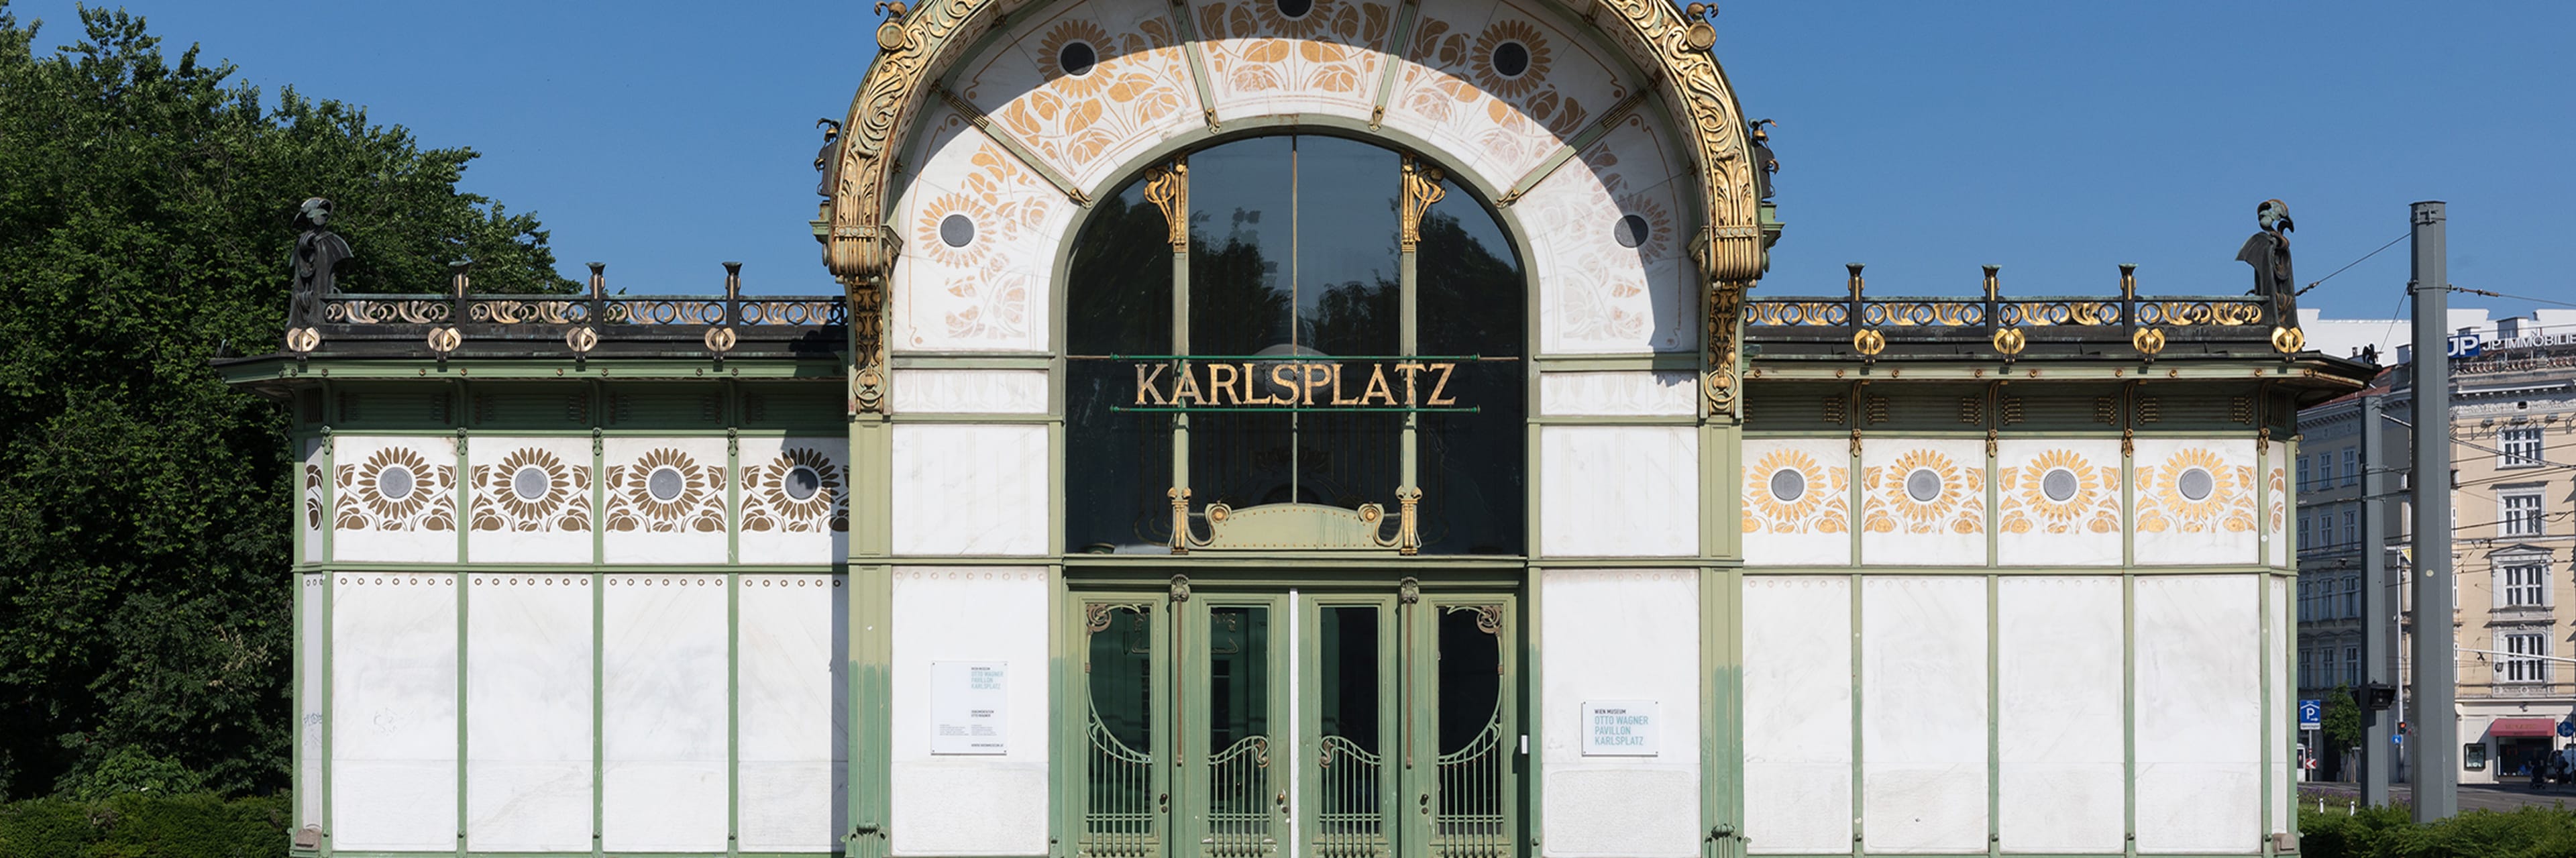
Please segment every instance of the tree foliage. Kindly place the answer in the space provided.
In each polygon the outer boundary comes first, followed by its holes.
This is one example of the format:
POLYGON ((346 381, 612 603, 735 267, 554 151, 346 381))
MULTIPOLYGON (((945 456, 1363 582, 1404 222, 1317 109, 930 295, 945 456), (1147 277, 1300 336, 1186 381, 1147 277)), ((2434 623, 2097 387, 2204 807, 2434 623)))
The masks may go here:
POLYGON ((223 343, 244 354, 274 351, 283 330, 296 206, 310 195, 334 200, 334 226, 357 251, 339 280, 347 291, 443 292, 448 262, 473 257, 478 291, 567 291, 537 220, 455 188, 473 150, 422 148, 403 127, 374 125, 360 107, 228 82, 233 66, 202 62, 195 47, 169 58, 137 16, 84 8, 80 43, 39 53, 37 23, 22 25, 0 0, 0 261, 0 797, 61 793, 91 797, 136 777, 239 793, 283 788, 290 751, 289 473, 284 417, 272 406, 226 387, 208 364, 223 343))

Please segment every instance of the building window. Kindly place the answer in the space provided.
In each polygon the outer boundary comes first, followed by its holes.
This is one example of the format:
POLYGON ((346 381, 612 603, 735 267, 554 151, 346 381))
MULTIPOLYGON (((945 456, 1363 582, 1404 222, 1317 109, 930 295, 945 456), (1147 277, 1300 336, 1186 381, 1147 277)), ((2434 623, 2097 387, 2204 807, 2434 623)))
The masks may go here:
POLYGON ((2507 537, 2538 536, 2542 534, 2543 500, 2539 490, 2533 489, 2509 493, 2499 492, 2499 501, 2502 512, 2502 534, 2507 537))
POLYGON ((2310 456, 2300 456, 2297 462, 2299 488, 2303 491, 2313 488, 2317 482, 2314 462, 2310 456))
POLYGON ((2505 650, 2512 655, 2503 658, 2499 666, 2505 682, 2548 682, 2547 662, 2539 658, 2526 658, 2521 656, 2548 656, 2547 634, 2543 632, 2517 632, 2505 635, 2505 650))
POLYGON ((2359 470, 2357 463, 2357 448, 2348 448, 2342 450, 2342 474, 2341 485, 2349 487, 2358 484, 2359 470))
POLYGON ((2344 667, 2342 685, 2349 686, 2358 686, 2361 682, 2361 657, 2360 648, 2356 645, 2346 645, 2344 649, 2344 667))
POLYGON ((2535 559, 2506 561, 2500 567, 2501 590, 2499 597, 2501 607, 2539 607, 2547 605, 2546 564, 2535 559))
POLYGON ((2359 541, 2357 510, 2348 508, 2342 512, 2342 543, 2348 545, 2357 545, 2359 541))
POLYGON ((2539 427, 2511 427, 2500 431, 2501 449, 2499 467, 2532 467, 2544 464, 2543 453, 2543 430, 2539 427))
POLYGON ((2358 619, 2361 615, 2361 578, 2357 575, 2345 576, 2344 597, 2344 617, 2358 619))

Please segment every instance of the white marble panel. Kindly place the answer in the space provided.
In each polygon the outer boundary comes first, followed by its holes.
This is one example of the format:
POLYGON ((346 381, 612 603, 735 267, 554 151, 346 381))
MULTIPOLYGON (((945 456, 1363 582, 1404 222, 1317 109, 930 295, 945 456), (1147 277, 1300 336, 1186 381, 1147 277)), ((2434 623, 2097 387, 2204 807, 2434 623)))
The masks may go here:
POLYGON ((960 94, 1078 188, 1097 190, 1116 171, 1157 143, 1205 126, 1187 58, 1172 26, 1170 6, 1157 0, 1090 0, 1047 7, 1023 22, 1013 21, 1012 50, 1022 53, 1038 75, 1034 82, 1014 75, 975 75, 960 94), (1061 67, 1061 47, 1074 40, 1091 44, 1097 64, 1085 74, 1061 67))
POLYGON ((343 561, 450 563, 457 559, 458 542, 456 437, 452 436, 393 437, 343 435, 334 438, 333 559, 343 561))
POLYGON ((1868 438, 1862 443, 1862 519, 1861 562, 1870 565, 1985 565, 1987 558, 1986 456, 1982 440, 1963 439, 1868 438))
POLYGON ((1037 555, 1049 551, 1050 512, 1047 429, 1036 425, 912 424, 898 424, 893 430, 892 528, 894 552, 909 555, 1037 555))
POLYGON ((1863 828, 1868 852, 1960 853, 1985 851, 1988 831, 1988 714, 1986 581, 1981 577, 1871 577, 1862 584, 1862 668, 1863 828))
POLYGON ((1743 585, 1743 681, 1745 826, 1754 853, 1826 853, 1850 849, 1852 829, 1852 738, 1851 591, 1848 578, 1746 576, 1743 585))
POLYGON ((1699 553, 1698 485, 1699 459, 1697 428, 1689 426, 1616 427, 1607 426, 1549 426, 1541 428, 1541 548, 1548 556, 1687 556, 1699 553))
POLYGON ((890 347, 899 352, 1027 352, 1047 349, 1050 327, 1045 323, 1056 253, 1075 208, 1062 193, 991 138, 943 107, 924 114, 937 132, 926 162, 899 194, 894 226, 902 232, 906 252, 898 258, 887 322, 890 347), (971 229, 943 230, 953 217, 971 229))
POLYGON ((1399 70, 1383 124, 1419 138, 1459 159, 1458 163, 1506 187, 1599 119, 1601 113, 1629 93, 1610 61, 1591 40, 1561 31, 1554 15, 1515 3, 1466 0, 1431 0, 1422 4, 1403 54, 1410 60, 1399 70), (1533 61, 1523 73, 1506 77, 1490 61, 1496 44, 1514 40, 1525 44, 1533 61))
POLYGON ((737 548, 740 563, 832 565, 847 556, 851 478, 847 435, 741 438, 737 444, 741 536, 737 548))
POLYGON ((458 628, 454 574, 340 573, 334 576, 332 624, 332 695, 331 828, 334 846, 342 850, 454 850, 457 846, 458 628))
POLYGON ((298 489, 300 545, 299 560, 306 563, 317 563, 326 560, 325 535, 332 519, 330 512, 329 478, 323 440, 316 438, 300 442, 300 462, 297 479, 298 489))
POLYGON ((2267 536, 2266 561, 2271 567, 2288 568, 2288 548, 2294 536, 2288 531, 2289 509, 2295 502, 2287 471, 2291 453, 2288 442, 2271 442, 2268 448, 2268 461, 2266 465, 2265 532, 2267 536))
POLYGON ((723 437, 608 437, 602 444, 606 502, 601 524, 604 528, 603 559, 609 563, 723 563, 728 561, 728 443, 723 437))
POLYGON ((1741 529, 1745 562, 1749 566, 1846 565, 1852 563, 1854 518, 1851 513, 1849 443, 1840 439, 1747 439, 1742 442, 1742 518, 1741 529))
POLYGON ((1047 786, 1051 710, 1048 689, 1049 581, 1043 567, 896 567, 892 584, 894 626, 891 680, 893 688, 892 848, 900 856, 1036 855, 1048 851, 1047 786), (932 661, 997 661, 1005 664, 1006 753, 993 756, 933 756, 931 752, 932 661))
POLYGON ((1697 374, 1689 371, 1586 371, 1541 373, 1540 380, 1541 414, 1549 416, 1690 416, 1697 414, 1698 394, 1697 374))
POLYGON ((747 852, 828 852, 838 845, 838 834, 846 829, 846 787, 847 711, 843 694, 848 636, 846 575, 742 575, 739 596, 739 783, 740 848, 747 852))
POLYGON ((2137 850, 2158 853, 2245 852, 2261 834, 2259 780, 2261 720, 2257 648, 2261 639, 2256 607, 2258 585, 2253 575, 2195 575, 2136 578, 2134 607, 2137 828, 2137 850))
POLYGON ((1050 373, 1045 370, 950 369, 900 369, 890 374, 894 407, 900 412, 938 414, 1043 414, 1048 412, 1050 373))
POLYGON ((324 734, 327 724, 329 679, 325 669, 331 630, 327 622, 332 577, 329 573, 298 574, 295 658, 298 699, 295 718, 296 825, 320 827, 323 821, 324 775, 326 764, 324 734))
POLYGON ((468 559, 477 562, 541 563, 591 563, 594 558, 593 459, 591 439, 583 437, 513 437, 475 435, 470 444, 466 477, 468 498, 468 559))
POLYGON ((2258 549, 2258 518, 2255 451, 2257 442, 2252 439, 2199 439, 2139 438, 2134 441, 2136 560, 2140 565, 2258 564, 2264 560, 2258 549))
POLYGON ((727 599, 723 575, 675 574, 610 574, 603 598, 603 846, 611 851, 680 852, 723 851, 727 846, 728 674, 727 599))
POLYGON ((1678 203, 1666 186, 1670 172, 1651 119, 1634 114, 1577 159, 1557 169, 1514 205, 1531 245, 1540 284, 1540 335, 1542 352, 1552 354, 1691 351, 1698 348, 1700 299, 1679 248, 1685 241, 1678 203), (1621 222, 1632 214, 1647 224, 1647 239, 1631 248, 1621 239, 1621 222))
POLYGON ((1997 457, 1997 547, 2000 564, 2024 566, 2117 566, 2124 546, 2120 449, 2117 441, 2104 439, 2020 439, 1999 441, 1997 457))
POLYGON ((1550 644, 1540 652, 1543 685, 1537 707, 1543 714, 1539 756, 1547 789, 1541 797, 1546 856, 1692 856, 1697 854, 1699 745, 1699 594, 1695 570, 1550 570, 1541 573, 1540 635, 1550 644), (1582 755, 1582 705, 1584 700, 1655 700, 1663 724, 1656 756, 1622 757, 1582 755))
POLYGON ((1252 117, 1288 114, 1332 116, 1364 122, 1369 121, 1395 18, 1395 4, 1373 0, 1319 0, 1306 15, 1289 19, 1269 0, 1219 0, 1191 3, 1192 23, 1204 49, 1216 118, 1221 123, 1252 117))
POLYGON ((591 846, 592 766, 593 588, 589 574, 509 574, 469 575, 467 627, 467 845, 473 850, 498 852, 587 851, 591 846))
POLYGON ((2001 580, 1998 596, 2000 773, 2001 845, 2007 853, 2093 853, 2121 851, 2125 832, 2125 780, 2122 639, 2114 631, 2122 626, 2122 582, 2114 575, 2078 577, 2008 577, 2001 580))
POLYGON ((2270 746, 2271 788, 2266 800, 2271 806, 2271 832, 2286 833, 2294 830, 2296 819, 2289 800, 2296 787, 2296 740, 2291 731, 2295 710, 2293 701, 2295 681, 2294 663, 2290 655, 2290 579, 2285 577, 2267 577, 2269 609, 2264 616, 2268 645, 2265 660, 2269 672, 2270 706, 2266 719, 2270 746))

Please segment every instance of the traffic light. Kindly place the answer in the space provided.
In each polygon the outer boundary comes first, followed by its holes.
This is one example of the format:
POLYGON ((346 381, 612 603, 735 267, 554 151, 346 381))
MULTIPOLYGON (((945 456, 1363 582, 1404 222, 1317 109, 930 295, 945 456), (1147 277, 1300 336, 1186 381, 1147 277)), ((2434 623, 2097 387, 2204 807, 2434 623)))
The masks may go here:
POLYGON ((2407 735, 2409 731, 2407 722, 2403 721, 2399 721, 2396 726, 2396 734, 2402 736, 2407 735))
POLYGON ((2385 710, 2394 706, 2396 694, 2395 687, 2384 683, 2367 683, 2352 690, 2354 701, 2360 708, 2367 710, 2385 710))

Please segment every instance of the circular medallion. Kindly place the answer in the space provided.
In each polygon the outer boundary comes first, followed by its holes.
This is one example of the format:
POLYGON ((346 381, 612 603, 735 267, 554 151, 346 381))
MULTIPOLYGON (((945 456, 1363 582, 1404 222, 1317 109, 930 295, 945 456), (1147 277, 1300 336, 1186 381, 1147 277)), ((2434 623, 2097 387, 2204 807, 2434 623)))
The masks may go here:
POLYGON ((2194 467, 2184 471, 2176 480, 2176 488, 2187 500, 2198 501, 2208 498, 2213 492, 2215 487, 2213 475, 2206 469, 2194 467))
POLYGON ((1314 5, 1313 0, 1276 0, 1276 7, 1283 16, 1292 20, 1303 18, 1311 11, 1314 5))
POLYGON ((1939 497, 1943 488, 1943 480, 1939 474, 1927 468, 1919 468, 1906 475, 1904 486, 1907 495, 1916 502, 1928 503, 1939 497))
POLYGON ((685 479, 677 469, 666 466, 653 470, 647 477, 647 490, 655 499, 666 502, 677 499, 684 491, 685 479))
POLYGON ((383 469, 378 476, 378 492, 387 500, 400 501, 412 493, 415 487, 416 478, 409 468, 394 464, 383 469))
POLYGON ((2040 488, 2043 494, 2052 501, 2062 503, 2071 499, 2077 494, 2079 483, 2078 479, 2073 472, 2065 468, 2056 468, 2048 471, 2042 476, 2040 488))
POLYGON ((551 488, 551 479, 543 469, 533 465, 520 467, 512 476, 512 492, 524 501, 535 501, 544 497, 551 488))
POLYGON ((1071 41, 1064 44, 1058 55, 1058 64, 1069 76, 1082 77, 1095 68, 1098 59, 1095 49, 1089 43, 1081 41, 1071 41))
POLYGON ((814 497, 821 490, 821 476, 812 468, 800 465, 789 470, 783 480, 784 490, 791 499, 801 501, 814 497))
POLYGON ((1531 64, 1531 53, 1528 46, 1517 40, 1503 41, 1493 49, 1490 59, 1493 70, 1507 78, 1516 78, 1528 71, 1531 64))
POLYGON ((1650 237, 1651 228, 1647 220, 1640 215, 1628 214, 1619 219, 1614 226, 1614 238, 1622 247, 1634 249, 1644 245, 1650 237))
POLYGON ((1769 491, 1778 502, 1786 503, 1794 502, 1802 498, 1806 488, 1805 476, 1795 468, 1780 468, 1771 475, 1769 482, 1769 491))
POLYGON ((964 214, 950 214, 941 220, 938 231, 942 242, 953 248, 964 248, 973 241, 975 234, 975 223, 964 214))

